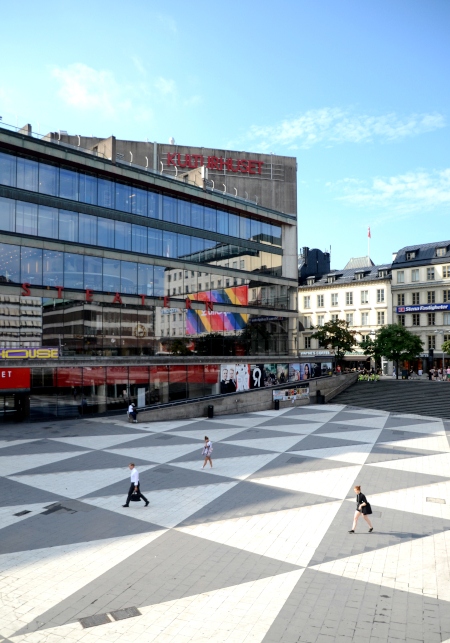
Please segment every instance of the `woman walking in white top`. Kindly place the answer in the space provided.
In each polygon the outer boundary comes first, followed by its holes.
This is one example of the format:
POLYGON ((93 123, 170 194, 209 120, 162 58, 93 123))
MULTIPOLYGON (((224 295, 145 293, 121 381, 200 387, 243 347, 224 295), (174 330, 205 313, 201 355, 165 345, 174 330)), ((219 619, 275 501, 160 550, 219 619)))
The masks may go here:
POLYGON ((202 454, 205 458, 202 468, 203 469, 204 469, 208 461, 209 461, 211 469, 213 466, 211 457, 212 449, 213 451, 212 443, 206 435, 204 439, 205 443, 202 452, 202 454))

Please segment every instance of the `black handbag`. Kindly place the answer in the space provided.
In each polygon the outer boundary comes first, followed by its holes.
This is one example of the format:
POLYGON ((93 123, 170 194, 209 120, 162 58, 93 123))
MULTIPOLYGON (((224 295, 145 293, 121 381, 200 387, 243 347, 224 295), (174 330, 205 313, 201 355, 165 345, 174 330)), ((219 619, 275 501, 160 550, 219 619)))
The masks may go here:
POLYGON ((139 495, 137 492, 133 492, 130 499, 133 502, 137 502, 141 501, 140 493, 139 495))
POLYGON ((368 515, 372 514, 372 509, 370 504, 367 500, 366 502, 366 505, 361 508, 362 514, 364 515, 368 515))

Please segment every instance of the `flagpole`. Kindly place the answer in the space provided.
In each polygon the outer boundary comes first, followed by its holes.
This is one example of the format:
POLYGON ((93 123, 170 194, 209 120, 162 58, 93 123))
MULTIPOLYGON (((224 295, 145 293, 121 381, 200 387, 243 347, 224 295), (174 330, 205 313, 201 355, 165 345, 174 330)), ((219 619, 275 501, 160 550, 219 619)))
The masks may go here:
POLYGON ((368 228, 368 257, 370 260, 370 241, 371 237, 370 226, 368 228))

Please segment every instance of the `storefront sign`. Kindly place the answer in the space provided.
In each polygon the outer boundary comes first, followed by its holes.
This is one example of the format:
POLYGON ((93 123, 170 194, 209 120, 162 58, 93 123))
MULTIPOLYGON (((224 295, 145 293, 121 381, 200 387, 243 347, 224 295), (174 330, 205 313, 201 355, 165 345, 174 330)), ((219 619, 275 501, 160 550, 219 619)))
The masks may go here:
POLYGON ((299 353, 299 357, 312 356, 330 356, 335 354, 329 350, 313 350, 307 351, 302 349, 299 353))
POLYGON ((294 401, 298 399, 305 399, 309 398, 309 386, 305 386, 301 387, 297 387, 289 389, 279 389, 273 391, 273 400, 286 401, 294 401))
POLYGON ((397 314, 412 313, 424 312, 445 311, 450 311, 450 302, 445 304, 432 304, 422 305, 400 306, 396 307, 397 314))
POLYGON ((263 162, 259 161, 242 159, 235 159, 212 156, 205 157, 198 154, 185 154, 173 153, 167 152, 167 165, 178 167, 184 169, 194 169, 205 165, 209 170, 226 171, 236 173, 242 173, 251 175, 260 174, 263 162))
POLYGON ((0 349, 0 359, 16 359, 20 360, 27 359, 35 359, 39 360, 48 359, 58 359, 59 355, 59 349, 52 347, 43 347, 39 348, 21 348, 7 349, 9 348, 0 349))
POLYGON ((11 369, 0 369, 0 390, 23 389, 30 389, 30 368, 13 368, 11 369))

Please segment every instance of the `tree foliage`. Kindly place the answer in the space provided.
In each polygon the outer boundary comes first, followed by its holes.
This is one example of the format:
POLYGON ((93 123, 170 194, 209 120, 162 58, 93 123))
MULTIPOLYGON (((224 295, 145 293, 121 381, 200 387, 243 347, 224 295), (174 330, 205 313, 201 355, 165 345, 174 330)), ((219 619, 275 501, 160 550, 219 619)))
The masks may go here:
POLYGON ((189 340, 181 338, 178 338, 171 341, 169 345, 169 350, 172 355, 190 355, 192 354, 191 350, 187 346, 189 340))
POLYGON ((418 336, 412 333, 404 327, 396 324, 390 324, 379 329, 376 333, 375 338, 372 342, 373 355, 382 356, 396 364, 396 376, 398 380, 398 367, 399 361, 414 359, 423 351, 423 343, 418 336))
POLYGON ((312 337, 318 340, 320 345, 334 350, 337 360, 341 361, 345 353, 351 353, 354 347, 357 343, 356 338, 356 332, 349 330, 349 326, 348 322, 339 319, 336 321, 331 321, 327 322, 316 330, 312 335, 312 337))
POLYGON ((442 346, 442 350, 445 353, 449 354, 450 352, 450 340, 448 340, 444 342, 442 346))

